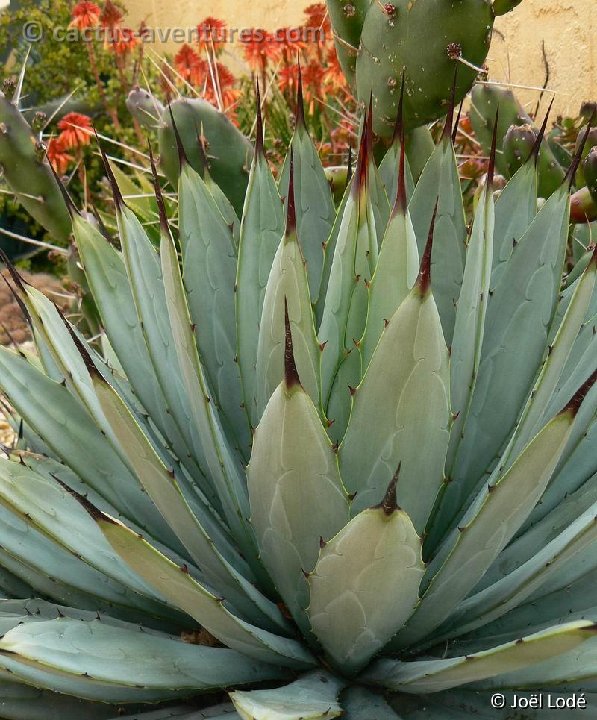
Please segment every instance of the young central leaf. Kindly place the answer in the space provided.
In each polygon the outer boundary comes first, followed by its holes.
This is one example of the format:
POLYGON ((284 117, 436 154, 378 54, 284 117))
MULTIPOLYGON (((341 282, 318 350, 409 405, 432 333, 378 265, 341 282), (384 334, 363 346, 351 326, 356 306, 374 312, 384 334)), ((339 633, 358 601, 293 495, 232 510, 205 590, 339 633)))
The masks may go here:
POLYGON ((352 508, 354 513, 380 501, 396 467, 401 463, 402 469, 398 490, 398 502, 408 513, 418 531, 422 533, 443 479, 443 470, 449 435, 449 384, 448 353, 443 337, 438 313, 432 296, 428 292, 422 297, 417 285, 397 311, 383 334, 361 385, 356 392, 349 426, 339 455, 341 471, 348 490, 357 494, 352 508))
POLYGON ((274 392, 255 434, 252 458, 248 470, 248 482, 252 521, 256 532, 262 560, 269 571, 286 605, 304 631, 310 632, 309 624, 304 612, 308 604, 308 590, 305 574, 313 570, 317 561, 321 538, 329 541, 349 520, 348 502, 340 477, 336 456, 312 402, 301 386, 284 381, 274 392))
POLYGON ((333 540, 322 548, 315 570, 310 579, 311 595, 309 613, 313 630, 333 661, 346 672, 358 672, 391 638, 404 624, 413 612, 419 597, 418 592, 424 569, 421 552, 421 542, 408 515, 397 508, 387 497, 382 506, 366 510, 353 519, 333 540))
POLYGON ((317 342, 310 300, 306 268, 294 227, 289 227, 279 247, 274 259, 265 294, 261 319, 257 353, 257 380, 255 384, 255 399, 252 418, 254 426, 258 424, 265 406, 284 375, 284 314, 286 305, 292 330, 295 358, 301 382, 314 403, 319 404, 319 366, 321 352, 317 342))

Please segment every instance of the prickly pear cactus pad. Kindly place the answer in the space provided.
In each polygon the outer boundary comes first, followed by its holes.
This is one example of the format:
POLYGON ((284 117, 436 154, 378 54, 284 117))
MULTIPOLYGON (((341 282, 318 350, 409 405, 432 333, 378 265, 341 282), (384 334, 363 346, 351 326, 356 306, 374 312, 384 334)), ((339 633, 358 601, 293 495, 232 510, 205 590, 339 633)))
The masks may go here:
POLYGON ((456 70, 456 101, 460 101, 471 88, 478 73, 488 54, 495 15, 490 0, 406 0, 347 2, 340 0, 327 0, 334 28, 339 55, 348 78, 355 86, 359 100, 366 104, 373 95, 374 130, 379 136, 391 137, 397 111, 401 80, 404 72, 406 85, 404 115, 407 128, 418 127, 446 114, 456 70))
POLYGON ((20 112, 16 99, 9 99, 0 90, 0 170, 21 203, 36 221, 47 229, 56 242, 64 244, 70 235, 71 223, 63 198, 46 157, 46 149, 40 138, 39 132, 35 133, 20 112))
MULTIPOLYGON (((470 229, 466 227, 449 111, 444 133, 415 184, 407 161, 401 116, 381 173, 373 160, 371 114, 364 120, 358 160, 336 212, 321 163, 304 125, 300 121, 278 184, 266 159, 260 115, 240 228, 226 219, 218 186, 192 167, 175 120, 172 124, 179 175, 177 198, 166 197, 151 154, 156 213, 149 222, 139 217, 104 155, 115 206, 119 243, 113 242, 68 204, 79 257, 103 320, 99 337, 87 340, 51 301, 9 267, 15 298, 32 327, 38 354, 0 348, 0 387, 10 400, 10 422, 21 429, 19 446, 0 462, 0 717, 21 720, 332 720, 462 720, 494 717, 490 698, 547 689, 554 697, 586 689, 588 702, 597 702, 597 250, 591 245, 572 273, 563 277, 570 213, 569 184, 575 168, 544 203, 537 202, 537 160, 533 152, 497 197, 493 185, 498 133, 493 132, 491 158, 470 229)), ((516 720, 538 718, 516 710, 516 720)))

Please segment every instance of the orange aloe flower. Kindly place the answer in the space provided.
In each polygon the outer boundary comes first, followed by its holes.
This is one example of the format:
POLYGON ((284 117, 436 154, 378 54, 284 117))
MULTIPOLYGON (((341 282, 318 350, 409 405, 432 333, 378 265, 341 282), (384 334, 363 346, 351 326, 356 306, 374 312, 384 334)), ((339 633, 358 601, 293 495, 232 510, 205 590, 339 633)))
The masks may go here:
MULTIPOLYGON (((228 108, 234 104, 238 99, 240 95, 240 91, 235 87, 236 79, 232 72, 224 65, 220 63, 215 63, 214 73, 221 101, 224 109, 228 108)), ((213 84, 211 76, 208 68, 209 82, 206 91, 206 97, 210 88, 213 93, 213 84)), ((213 98, 215 101, 215 93, 213 98)))
POLYGON ((47 158, 58 175, 64 175, 67 171, 69 166, 74 160, 73 156, 69 154, 63 140, 62 136, 52 138, 48 141, 47 150, 47 158))
POLYGON ((254 71, 264 74, 269 61, 277 59, 280 54, 281 48, 275 37, 262 28, 254 28, 252 29, 243 31, 240 36, 240 41, 243 46, 244 56, 250 68, 254 71))
POLYGON ((294 63, 296 60, 298 52, 305 49, 307 45, 304 28, 300 27, 286 27, 278 29, 274 34, 281 51, 284 55, 286 61, 294 63))
POLYGON ((99 23, 101 14, 101 10, 99 6, 92 2, 84 1, 76 4, 72 11, 72 20, 69 26, 81 30, 92 27, 96 27, 99 23))
POLYGON ((283 93, 287 93, 293 97, 294 97, 297 91, 298 81, 298 66, 296 63, 292 63, 281 68, 277 73, 278 88, 283 93))
POLYGON ((227 28, 226 23, 222 20, 212 17, 207 17, 197 26, 198 38, 198 44, 200 51, 214 52, 218 56, 226 44, 227 28))
POLYGON ((118 55, 125 55, 138 45, 138 39, 135 31, 130 28, 126 27, 124 28, 116 28, 111 31, 111 37, 110 48, 118 55))
POLYGON ((88 116, 77 113, 68 113, 59 121, 57 126, 61 133, 59 137, 64 147, 68 149, 73 149, 89 144, 91 140, 90 132, 92 128, 91 120, 88 116))
POLYGON ((307 19, 305 25, 306 27, 320 30, 324 33, 327 34, 331 32, 331 24, 327 10, 327 9, 324 3, 316 3, 308 6, 304 11, 307 19))
POLYGON ((106 0, 104 7, 101 13, 100 20, 102 27, 109 29, 113 29, 119 26, 124 16, 123 11, 115 4, 110 0, 106 0))
POLYGON ((332 46, 328 51, 327 56, 327 61, 324 73, 324 81, 330 93, 342 90, 347 93, 350 93, 346 82, 346 78, 343 72, 336 52, 336 48, 332 46))
POLYGON ((199 85, 202 81, 204 74, 203 62, 195 51, 188 44, 184 44, 174 58, 176 69, 180 76, 193 85, 199 85))
POLYGON ((312 61, 302 69, 303 91, 305 100, 310 106, 310 111, 312 114, 314 102, 316 98, 324 99, 327 95, 327 92, 323 82, 324 78, 325 70, 317 61, 312 61))

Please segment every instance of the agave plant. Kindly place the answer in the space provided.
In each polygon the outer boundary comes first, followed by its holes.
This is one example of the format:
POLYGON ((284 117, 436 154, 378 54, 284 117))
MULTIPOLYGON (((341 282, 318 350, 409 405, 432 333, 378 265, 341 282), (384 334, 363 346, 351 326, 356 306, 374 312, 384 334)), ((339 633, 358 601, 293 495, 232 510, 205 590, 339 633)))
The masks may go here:
POLYGON ((177 218, 170 218, 155 179, 161 226, 159 253, 112 179, 121 250, 71 207, 74 236, 105 329, 101 352, 13 269, 15 292, 33 328, 39 355, 0 349, 0 383, 21 419, 29 447, 0 462, 0 588, 0 716, 8 718, 220 718, 249 720, 451 718, 491 714, 491 693, 553 688, 554 697, 580 687, 592 693, 597 678, 595 548, 597 537, 596 371, 597 253, 589 247, 582 269, 562 280, 569 216, 569 188, 563 184, 538 210, 535 157, 526 162, 495 201, 490 171, 471 230, 467 233, 448 117, 444 136, 413 189, 400 130, 379 171, 371 157, 371 116, 365 123, 356 170, 337 212, 319 160, 299 115, 296 132, 278 188, 264 157, 261 120, 242 221, 230 223, 231 207, 186 161, 182 148, 177 218))

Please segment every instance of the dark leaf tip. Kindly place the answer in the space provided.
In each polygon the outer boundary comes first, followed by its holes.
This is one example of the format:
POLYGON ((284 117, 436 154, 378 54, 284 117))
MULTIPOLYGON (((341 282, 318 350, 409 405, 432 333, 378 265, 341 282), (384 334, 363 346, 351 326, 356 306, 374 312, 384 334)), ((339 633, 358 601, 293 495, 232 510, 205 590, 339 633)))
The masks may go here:
POLYGON ((452 144, 455 145, 463 110, 464 104, 464 99, 460 104, 454 125, 452 135, 452 144))
POLYGON ((597 372, 596 370, 578 390, 564 409, 563 412, 572 412, 573 415, 576 416, 584 400, 597 381, 597 372))
POLYGON ((169 104, 168 109, 176 144, 178 154, 179 162, 181 169, 188 164, 188 159, 184 147, 177 125, 175 121, 173 112, 171 104, 169 104))
POLYGON ((54 307, 60 316, 67 330, 81 357, 90 376, 96 376, 101 377, 99 372, 89 352, 74 331, 71 325, 60 308, 54 303, 54 307))
POLYGON ((570 189, 572 189, 575 180, 576 174, 582 160, 584 149, 590 134, 597 111, 594 111, 583 133, 581 141, 564 180, 565 183, 568 183, 570 189))
POLYGON ((379 507, 381 508, 386 516, 390 516, 398 510, 400 509, 397 502, 397 486, 401 470, 401 465, 400 463, 389 485, 383 500, 379 507))
POLYGON ((54 167, 50 162, 48 164, 64 200, 67 210, 72 218, 79 214, 77 209, 61 178, 56 171, 54 167))
POLYGON ((399 213, 405 216, 407 209, 407 201, 406 182, 405 165, 406 161, 405 156, 405 134, 403 116, 404 76, 403 72, 402 80, 400 101, 399 102, 398 117, 396 123, 396 129, 399 134, 395 136, 395 142, 400 141, 400 152, 398 174, 397 192, 393 212, 394 216, 399 213))
POLYGON ((297 93, 295 120, 296 127, 305 127, 305 118, 304 101, 303 88, 302 71, 300 61, 300 59, 297 60, 298 68, 297 93))
POLYGON ((300 384, 300 380, 294 356, 294 352, 290 320, 288 313, 288 302, 286 296, 284 300, 285 320, 285 345, 284 364, 286 385, 289 389, 300 384))
POLYGON ((295 169, 294 164, 294 152, 292 146, 290 150, 289 175, 289 182, 288 193, 286 201, 286 237, 287 237, 296 231, 297 224, 296 219, 295 191, 294 178, 295 169))
POLYGON ((534 158, 536 163, 538 162, 540 154, 541 149, 547 128, 548 121, 553 105, 555 98, 552 98, 545 116, 537 138, 531 151, 529 159, 534 158))
POLYGON ((149 142, 149 153, 153 184, 160 221, 160 226, 164 234, 168 236, 170 235, 170 230, 163 196, 160 185, 155 161, 151 144, 149 142))
POLYGON ((493 131, 489 165, 487 175, 487 186, 489 191, 492 191, 495 173, 497 150, 497 138, 499 118, 499 106, 496 111, 495 121, 493 131))
POLYGON ((62 481, 58 476, 53 473, 50 473, 51 477, 70 495, 79 502, 79 503, 92 518, 95 522, 105 521, 114 524, 116 522, 106 515, 83 495, 73 489, 62 481))
POLYGON ((370 147, 368 135, 369 120, 367 114, 365 118, 360 140, 359 151, 356 170, 353 182, 353 194, 356 196, 366 188, 368 180, 369 158, 369 153, 370 147))
POLYGON ((263 118, 261 106, 261 93, 259 83, 260 82, 256 81, 255 89, 256 95, 256 140, 255 151, 256 155, 263 156, 264 154, 264 133, 263 118))
POLYGON ((431 285, 431 270, 433 246, 436 220, 438 211, 439 198, 435 206, 430 226, 429 234, 423 257, 421 262, 417 285, 420 291, 423 296, 429 292, 431 285))
POLYGON ((443 134, 443 138, 451 141, 454 123, 454 117, 456 101, 456 95, 458 72, 458 64, 455 65, 454 77, 451 91, 443 134))
POLYGON ((118 211, 122 210, 125 206, 124 200, 121 193, 107 156, 101 144, 96 128, 93 127, 100 154, 108 180, 110 184, 115 205, 118 211))

